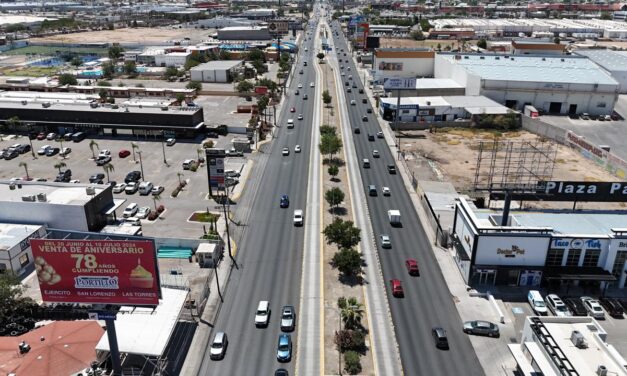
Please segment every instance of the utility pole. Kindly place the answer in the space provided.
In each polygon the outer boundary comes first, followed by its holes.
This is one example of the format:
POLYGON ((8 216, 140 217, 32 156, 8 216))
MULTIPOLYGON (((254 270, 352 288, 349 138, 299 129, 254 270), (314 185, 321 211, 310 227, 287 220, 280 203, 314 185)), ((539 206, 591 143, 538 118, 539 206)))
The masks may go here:
POLYGON ((226 227, 227 240, 227 244, 229 256, 234 264, 236 269, 239 269, 238 265, 232 253, 230 239, 229 223, 229 219, 226 208, 226 203, 228 199, 227 188, 227 190, 225 190, 225 194, 223 197, 222 204, 226 227))
POLYGON ((140 150, 136 152, 139 156, 140 161, 141 179, 143 182, 144 178, 144 174, 142 158, 142 151, 140 150))
POLYGON ((397 157, 399 161, 401 158, 401 148, 399 131, 400 113, 400 107, 401 101, 400 97, 401 91, 399 88, 397 91, 397 101, 395 121, 395 126, 394 126, 397 138, 397 157))
POLYGON ((217 262, 214 261, 213 263, 214 267, 214 273, 216 281, 217 288, 218 294, 220 298, 221 302, 223 302, 223 297, 220 290, 219 279, 217 272, 217 262))
POLYGON ((162 131, 162 142, 163 160, 164 164, 167 164, 166 156, 165 151, 165 131, 162 131))

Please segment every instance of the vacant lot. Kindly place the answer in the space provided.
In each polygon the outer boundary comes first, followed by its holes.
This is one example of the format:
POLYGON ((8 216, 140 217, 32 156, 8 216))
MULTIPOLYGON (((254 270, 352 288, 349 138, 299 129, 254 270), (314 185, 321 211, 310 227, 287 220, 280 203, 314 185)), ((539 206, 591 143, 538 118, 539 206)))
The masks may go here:
MULTIPOLYGON (((417 40, 401 38, 386 38, 382 37, 380 40, 380 48, 431 48, 436 49, 438 45, 444 50, 447 46, 452 49, 456 49, 460 47, 460 46, 457 40, 417 40)), ((476 45, 477 40, 466 41, 466 46, 476 45)))
POLYGON ((32 43, 42 42, 75 43, 112 43, 116 42, 122 44, 126 43, 149 44, 172 44, 167 42, 171 40, 181 40, 186 37, 194 41, 209 37, 203 30, 191 29, 151 28, 137 28, 135 29, 125 28, 123 29, 109 30, 64 34, 40 38, 35 38, 31 39, 32 43))

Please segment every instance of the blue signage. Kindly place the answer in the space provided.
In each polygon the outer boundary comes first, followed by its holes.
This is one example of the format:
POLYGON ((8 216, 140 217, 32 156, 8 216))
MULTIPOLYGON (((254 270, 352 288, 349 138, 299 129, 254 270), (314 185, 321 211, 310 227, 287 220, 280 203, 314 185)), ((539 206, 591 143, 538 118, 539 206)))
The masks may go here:
POLYGON ((116 316, 117 314, 116 312, 100 311, 90 311, 88 314, 90 319, 101 320, 116 320, 116 316))

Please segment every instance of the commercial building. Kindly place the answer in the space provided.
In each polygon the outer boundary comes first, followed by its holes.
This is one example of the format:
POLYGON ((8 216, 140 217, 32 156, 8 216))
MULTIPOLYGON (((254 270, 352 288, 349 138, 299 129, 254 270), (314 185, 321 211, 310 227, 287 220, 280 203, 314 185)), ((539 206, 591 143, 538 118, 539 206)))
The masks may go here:
POLYGON ((507 345, 517 363, 518 374, 525 376, 541 375, 548 376, 573 375, 598 375, 627 376, 626 366, 627 362, 614 346, 608 343, 608 338, 614 334, 608 333, 593 317, 545 317, 527 316, 525 320, 520 343, 507 345))
POLYGON ((243 70, 244 64, 243 60, 217 60, 195 66, 190 70, 192 81, 225 83, 232 82, 235 77, 237 76, 239 71, 243 70))
POLYGON ((510 108, 522 111, 525 105, 531 105, 541 111, 554 114, 575 114, 588 113, 592 115, 608 115, 612 114, 618 95, 619 84, 606 71, 586 58, 577 56, 503 55, 440 53, 436 55, 434 72, 436 78, 451 78, 466 87, 466 95, 484 95, 510 108))
POLYGON ((276 12, 274 9, 266 8, 252 8, 244 11, 238 16, 244 18, 251 20, 260 20, 265 21, 276 17, 276 12))
POLYGON ((434 73, 434 62, 435 52, 427 48, 380 48, 375 50, 373 64, 373 80, 377 83, 382 83, 386 78, 395 77, 433 77, 434 73))
POLYGON ((216 18, 204 19, 198 20, 197 22, 201 27, 217 29, 221 28, 237 26, 239 27, 246 26, 256 25, 259 21, 250 20, 246 18, 240 17, 214 17, 216 18))
POLYGON ((577 50, 575 54, 586 57, 607 71, 619 84, 619 92, 623 94, 627 93, 627 51, 597 50, 577 50))
MULTIPOLYGON (((405 123, 422 123, 426 125, 441 122, 454 121, 458 119, 466 119, 470 120, 473 115, 484 114, 507 114, 510 110, 498 103, 484 96, 429 96, 427 97, 401 97, 399 121, 405 123)), ((379 113, 385 120, 392 121, 396 118, 397 98, 386 98, 384 97, 380 99, 379 113)))
POLYGON ((187 51, 185 52, 171 52, 167 53, 159 54, 155 56, 155 65, 163 67, 180 67, 185 65, 191 56, 191 52, 187 51))
POLYGON ((554 41, 542 40, 541 39, 535 40, 526 39, 522 40, 512 40, 512 50, 514 55, 563 55, 565 52, 566 45, 558 43, 554 43, 554 41))
POLYGON ((34 269, 33 264, 33 256, 29 241, 32 238, 42 238, 45 234, 45 228, 40 225, 30 225, 18 224, 0 223, 0 275, 9 271, 20 277, 25 276, 34 269))
POLYGON ((624 288, 627 276, 627 217, 623 214, 613 214, 589 212, 511 212, 507 226, 501 226, 501 213, 477 209, 462 197, 456 202, 452 236, 456 253, 455 260, 466 282, 472 284, 523 286, 574 284, 588 284, 600 287, 610 286, 624 288))
POLYGON ((232 27, 226 27, 218 30, 218 40, 271 40, 272 38, 269 31, 267 27, 255 26, 236 26, 232 27))
POLYGON ((107 224, 107 218, 121 203, 114 202, 111 185, 96 185, 44 182, 32 182, 22 181, 16 182, 0 181, 0 223, 6 223, 44 225, 53 228, 80 231, 97 231, 107 224))
MULTIPOLYGON (((397 97, 399 93, 401 97, 413 97, 436 96, 461 96, 465 95, 465 87, 453 79, 445 78, 418 78, 416 81, 415 90, 406 89, 398 91, 391 91, 392 96, 397 97)), ((383 83, 385 84, 385 79, 383 83)))
MULTIPOLYGON (((204 116, 202 107, 171 107, 159 102, 155 103, 144 101, 135 102, 129 101, 122 104, 108 104, 102 105, 95 102, 82 101, 58 101, 37 99, 17 101, 0 98, 0 121, 5 122, 13 116, 19 117, 22 123, 27 125, 29 131, 48 131, 63 134, 81 131, 90 134, 117 136, 118 135, 135 135, 142 136, 151 135, 160 136, 165 132, 171 135, 170 137, 193 138, 204 130, 204 116)), ((24 131, 21 126, 17 131, 24 131)))

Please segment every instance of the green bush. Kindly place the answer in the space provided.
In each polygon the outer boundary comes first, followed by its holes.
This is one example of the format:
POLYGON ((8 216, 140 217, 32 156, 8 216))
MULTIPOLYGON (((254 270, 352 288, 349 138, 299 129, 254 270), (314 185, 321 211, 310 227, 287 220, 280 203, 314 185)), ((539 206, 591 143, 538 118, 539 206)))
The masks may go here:
POLYGON ((213 148, 214 146, 214 142, 210 140, 203 143, 203 148, 207 149, 208 148, 213 148))
POLYGON ((196 163, 192 163, 190 167, 190 171, 195 172, 197 171, 198 167, 196 163))
POLYGON ((355 330, 345 329, 335 333, 335 343, 338 347, 341 352, 354 351, 362 352, 366 349, 365 338, 365 334, 359 330, 355 330))
POLYGON ((358 353, 354 351, 349 351, 344 354, 344 369, 348 374, 354 375, 360 373, 362 369, 360 361, 360 357, 358 353))

